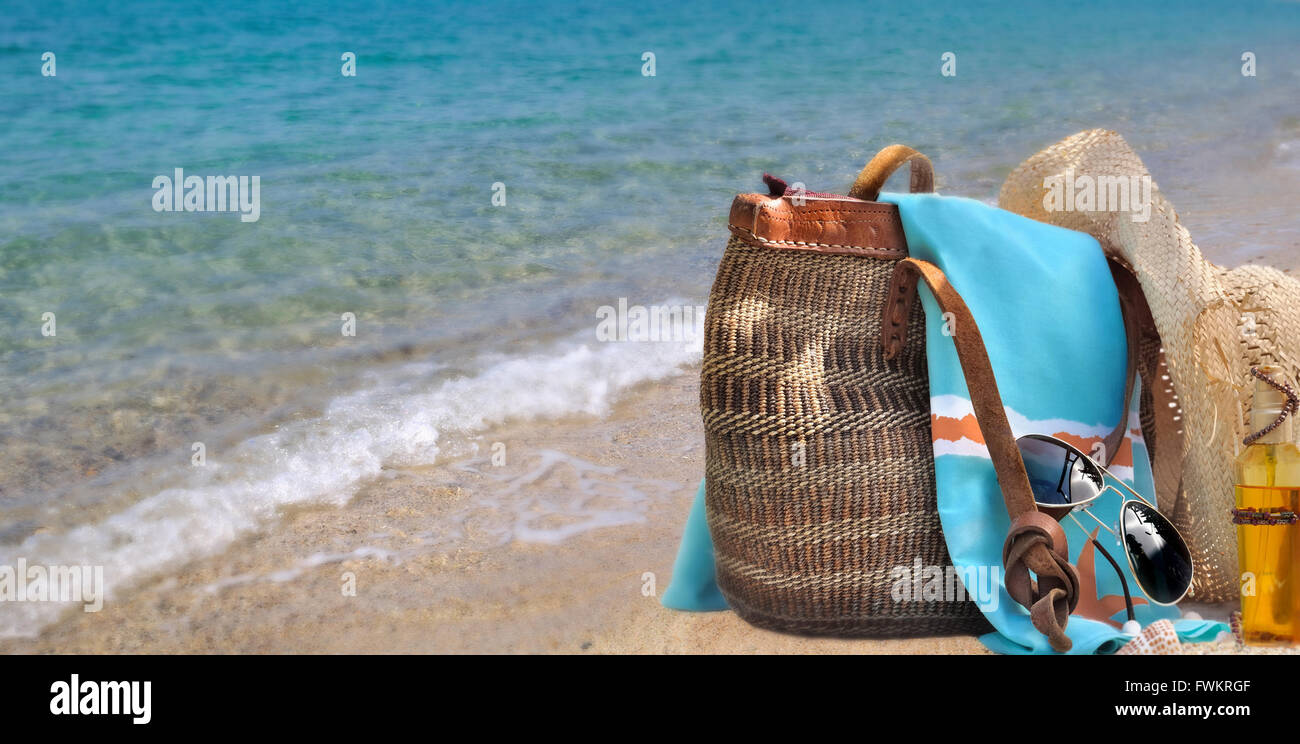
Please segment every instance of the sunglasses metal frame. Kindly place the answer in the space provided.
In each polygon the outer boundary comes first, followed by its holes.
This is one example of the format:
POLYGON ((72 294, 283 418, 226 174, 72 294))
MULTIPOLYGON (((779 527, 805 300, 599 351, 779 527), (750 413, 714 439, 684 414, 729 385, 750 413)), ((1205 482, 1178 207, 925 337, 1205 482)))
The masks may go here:
MULTIPOLYGON (((1097 462, 1076 447, 1056 437, 1042 434, 1029 434, 1017 437, 1017 441, 1027 438, 1048 441, 1058 445, 1097 470, 1102 480, 1103 486, 1096 495, 1082 502, 1065 504, 1048 504, 1035 501, 1036 506, 1059 519, 1067 514, 1086 535, 1090 534, 1074 514, 1075 511, 1083 511, 1120 542, 1131 574, 1147 601, 1160 606, 1173 606, 1183 599, 1190 590, 1192 582, 1190 578, 1187 586, 1177 598, 1169 602, 1161 602, 1153 598, 1139 580, 1131 552, 1111 527, 1091 513, 1088 508, 1108 491, 1113 491, 1121 496, 1121 504, 1118 512, 1122 521, 1126 507, 1136 500, 1161 515, 1186 548, 1187 542, 1170 520, 1159 512, 1158 508, 1097 462), (1129 497, 1109 482, 1114 481, 1124 488, 1129 497)), ((1103 548, 1103 553, 1118 570, 1114 560, 1103 548)), ((1121 580, 1127 594, 1127 581, 1120 571, 1121 580)), ((1130 602, 1129 615, 1133 615, 1130 602)), ((1101 546, 1093 539, 1094 545, 1101 546)))

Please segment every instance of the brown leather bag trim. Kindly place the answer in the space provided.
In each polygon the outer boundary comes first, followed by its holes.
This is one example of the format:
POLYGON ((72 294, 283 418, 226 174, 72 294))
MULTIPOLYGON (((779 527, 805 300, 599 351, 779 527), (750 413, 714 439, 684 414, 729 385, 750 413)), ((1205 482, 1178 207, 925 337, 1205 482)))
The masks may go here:
POLYGON ((729 219, 729 230, 742 240, 755 246, 877 258, 899 259, 907 256, 906 242, 896 205, 848 199, 802 196, 803 204, 795 204, 792 197, 772 197, 762 194, 738 194, 732 204, 729 219))

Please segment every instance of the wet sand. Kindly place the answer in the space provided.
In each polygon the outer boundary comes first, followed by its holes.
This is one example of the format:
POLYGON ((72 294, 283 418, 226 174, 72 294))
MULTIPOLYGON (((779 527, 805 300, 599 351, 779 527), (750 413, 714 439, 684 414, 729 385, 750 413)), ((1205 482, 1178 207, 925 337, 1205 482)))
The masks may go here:
MULTIPOLYGON (((37 639, 0 641, 0 651, 52 653, 506 652, 553 653, 985 653, 975 637, 873 641, 799 638, 753 628, 729 613, 681 613, 661 608, 658 596, 668 584, 681 530, 704 465, 693 371, 668 383, 643 386, 626 395, 609 418, 504 427, 486 440, 507 443, 507 465, 493 470, 488 460, 393 472, 364 488, 346 508, 298 509, 265 533, 243 539, 220 557, 193 562, 179 571, 110 599, 98 614, 72 610, 37 639), (513 492, 522 503, 585 490, 614 497, 634 489, 647 497, 640 523, 587 530, 555 544, 503 539, 499 515, 474 505, 492 488, 513 492), (461 525, 458 535, 430 533, 433 523, 461 525), (343 591, 354 576, 355 597, 343 591)), ((560 528, 543 517, 534 527, 560 528)))
MULTIPOLYGON (((680 535, 704 463, 693 372, 669 382, 642 386, 624 397, 610 417, 502 427, 486 440, 506 443, 507 464, 494 470, 487 458, 433 467, 392 471, 364 488, 346 508, 295 509, 268 532, 242 539, 222 555, 202 560, 109 599, 98 614, 71 610, 37 639, 0 641, 0 653, 648 653, 988 654, 975 636, 873 640, 804 638, 753 628, 729 612, 685 613, 662 608, 658 598, 669 582, 680 535), (527 524, 543 533, 563 526, 544 507, 559 495, 590 492, 594 498, 626 498, 630 490, 645 496, 639 523, 590 529, 558 542, 530 542, 507 536, 511 523, 484 496, 505 492, 541 516, 527 524)), ((1229 642, 1186 649, 1201 653, 1241 652, 1229 642)), ((1226 617, 1229 607, 1196 607, 1206 617, 1226 617)))

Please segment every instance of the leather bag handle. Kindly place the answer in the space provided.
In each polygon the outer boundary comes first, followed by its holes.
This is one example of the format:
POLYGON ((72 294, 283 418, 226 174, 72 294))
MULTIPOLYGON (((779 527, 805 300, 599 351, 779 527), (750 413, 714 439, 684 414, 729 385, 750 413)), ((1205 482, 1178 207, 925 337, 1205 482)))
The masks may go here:
POLYGON ((849 192, 850 197, 871 201, 875 201, 887 179, 903 164, 910 163, 910 192, 934 192, 934 172, 932 163, 925 155, 905 145, 893 144, 879 151, 862 169, 849 192))
POLYGON ((1013 599, 1029 610, 1033 625, 1046 636, 1053 649, 1063 652, 1073 647, 1064 630, 1079 598, 1079 577, 1068 559, 1064 531, 1055 519, 1037 510, 1029 480, 1004 409, 990 361, 975 319, 963 299, 938 266, 922 260, 910 258, 899 261, 895 268, 881 332, 886 358, 893 358, 902 348, 903 334, 918 280, 924 280, 944 313, 952 313, 953 338, 976 418, 995 470, 1011 524, 1003 552, 1007 591, 1013 599))

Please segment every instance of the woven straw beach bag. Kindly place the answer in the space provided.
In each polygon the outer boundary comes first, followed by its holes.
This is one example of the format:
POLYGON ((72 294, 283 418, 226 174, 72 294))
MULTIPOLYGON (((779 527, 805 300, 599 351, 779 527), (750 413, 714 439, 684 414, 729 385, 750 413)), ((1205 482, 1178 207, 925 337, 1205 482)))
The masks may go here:
MULTIPOLYGON (((897 206, 874 201, 887 176, 910 161, 912 191, 933 191, 931 162, 915 151, 897 145, 884 149, 865 168, 847 197, 790 191, 778 179, 767 179, 773 193, 737 195, 729 214, 730 239, 717 272, 706 314, 701 400, 706 436, 706 510, 716 553, 718 584, 733 610, 760 627, 796 633, 854 636, 908 635, 981 632, 990 628, 973 602, 909 602, 894 599, 896 566, 950 566, 936 505, 928 383, 923 343, 910 344, 895 358, 887 360, 879 330, 896 264, 908 255, 897 206)), ((925 337, 921 303, 914 303, 904 322, 912 338, 925 337)))
POLYGON ((1135 221, 1130 211, 1095 208, 1087 211, 1048 209, 1045 197, 1049 178, 1127 179, 1132 184, 1151 177, 1140 158, 1116 132, 1091 129, 1067 138, 1030 157, 1005 180, 998 205, 1014 213, 1094 235, 1110 256, 1134 274, 1154 326, 1141 342, 1139 366, 1143 371, 1142 427, 1151 451, 1159 505, 1186 538, 1196 561, 1191 599, 1215 603, 1238 597, 1236 534, 1229 514, 1234 505, 1232 462, 1246 431, 1251 388, 1247 381, 1250 367, 1265 364, 1277 365, 1294 381, 1300 367, 1300 282, 1272 268, 1252 265, 1228 270, 1206 261, 1169 203, 1152 183, 1150 220, 1135 221))

